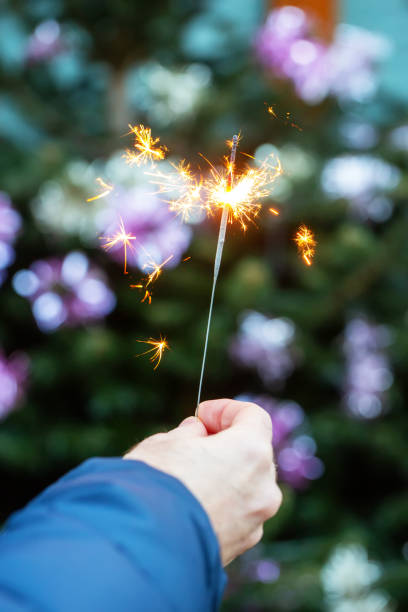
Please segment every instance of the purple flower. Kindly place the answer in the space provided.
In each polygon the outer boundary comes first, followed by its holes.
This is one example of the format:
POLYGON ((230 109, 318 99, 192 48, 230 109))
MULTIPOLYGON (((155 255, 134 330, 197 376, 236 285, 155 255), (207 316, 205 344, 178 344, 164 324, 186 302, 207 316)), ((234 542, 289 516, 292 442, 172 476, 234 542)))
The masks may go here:
POLYGON ((71 252, 63 258, 54 258, 36 261, 26 270, 21 270, 13 276, 13 287, 18 294, 29 299, 31 303, 33 314, 40 329, 45 332, 53 331, 64 325, 76 325, 101 319, 112 311, 116 302, 115 296, 105 283, 103 274, 95 266, 90 266, 88 258, 80 252, 71 252))
POLYGON ((349 413, 359 418, 371 419, 377 417, 384 411, 386 403, 386 393, 393 381, 393 376, 385 349, 390 342, 390 334, 386 326, 374 325, 360 317, 352 319, 347 325, 344 334, 343 349, 346 359, 346 371, 344 383, 344 393, 343 400, 346 408, 349 413))
POLYGON ((315 456, 316 444, 313 438, 298 429, 303 425, 305 418, 303 410, 297 403, 289 401, 280 401, 268 396, 252 396, 244 395, 236 399, 254 402, 266 410, 271 417, 273 428, 273 446, 278 469, 278 478, 297 489, 303 489, 309 481, 319 478, 323 472, 323 463, 315 456))
POLYGON ((23 396, 28 375, 29 361, 27 356, 23 353, 16 353, 12 355, 7 359, 0 351, 0 419, 5 418, 16 406, 23 396))
MULTIPOLYGON (((153 194, 148 194, 145 187, 134 187, 127 190, 116 189, 115 206, 106 210, 106 218, 104 236, 112 236, 117 232, 122 219, 126 233, 133 236, 137 239, 132 242, 133 248, 128 249, 127 256, 129 266, 135 266, 142 270, 150 259, 159 264, 172 255, 166 267, 174 267, 180 262, 182 255, 190 243, 192 232, 190 228, 184 224, 169 210, 168 205, 153 194)), ((106 252, 118 262, 123 263, 123 246, 119 243, 114 247, 106 252)))
POLYGON ((240 363, 248 367, 255 367, 264 383, 278 387, 293 371, 295 360, 293 351, 291 347, 293 341, 295 329, 294 324, 287 318, 269 318, 255 311, 249 311, 244 314, 237 334, 231 343, 230 350, 231 356, 240 363))
POLYGON ((12 264, 14 260, 15 254, 14 250, 12 246, 21 227, 21 217, 12 206, 9 196, 5 192, 0 192, 0 286, 5 278, 6 274, 5 272, 6 268, 12 264))
POLYGON ((62 49, 60 26, 55 20, 51 19, 42 22, 36 27, 32 35, 30 36, 26 52, 26 58, 29 63, 35 63, 48 60, 58 54, 62 49))
POLYGON ((383 38, 359 28, 343 24, 339 25, 336 32, 334 41, 330 46, 312 36, 313 22, 299 7, 285 6, 274 10, 270 13, 265 24, 258 32, 255 43, 256 53, 261 63, 270 70, 279 78, 291 80, 299 97, 311 104, 319 103, 329 94, 341 99, 363 100, 375 90, 374 68, 379 59, 383 57, 388 50, 388 44, 383 38))
POLYGON ((261 558, 259 559, 252 559, 247 562, 248 563, 242 562, 242 573, 252 581, 261 582, 265 584, 276 582, 280 576, 280 567, 278 563, 271 559, 265 558, 261 558))

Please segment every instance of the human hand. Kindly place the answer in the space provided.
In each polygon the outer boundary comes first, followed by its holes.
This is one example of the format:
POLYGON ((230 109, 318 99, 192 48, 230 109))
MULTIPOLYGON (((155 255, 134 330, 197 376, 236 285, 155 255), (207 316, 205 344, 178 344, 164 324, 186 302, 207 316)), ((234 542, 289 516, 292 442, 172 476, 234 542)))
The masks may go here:
POLYGON ((272 437, 272 425, 269 415, 256 404, 224 399, 201 402, 198 413, 199 418, 189 417, 176 428, 167 433, 160 433, 147 438, 126 454, 124 458, 142 461, 179 479, 201 503, 208 515, 219 540, 223 564, 226 565, 236 557, 259 542, 263 533, 263 523, 278 511, 282 498, 281 492, 276 483, 276 474, 271 443, 272 437))

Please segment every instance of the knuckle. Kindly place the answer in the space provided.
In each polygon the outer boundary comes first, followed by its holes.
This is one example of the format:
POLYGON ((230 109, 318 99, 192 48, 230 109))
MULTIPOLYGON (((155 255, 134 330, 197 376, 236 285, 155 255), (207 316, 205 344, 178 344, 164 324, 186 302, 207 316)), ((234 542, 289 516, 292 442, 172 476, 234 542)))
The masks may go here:
POLYGON ((280 488, 276 485, 275 485, 269 496, 269 498, 266 509, 268 514, 268 518, 270 518, 276 514, 281 506, 283 497, 280 488))
POLYGON ((168 434, 164 433, 161 432, 153 435, 145 440, 153 443, 156 442, 160 442, 164 441, 167 437, 168 434))
POLYGON ((267 442, 261 441, 258 439, 252 438, 248 438, 245 443, 245 456, 247 460, 251 462, 255 465, 257 469, 269 470, 272 464, 272 452, 271 445, 267 442))
POLYGON ((260 451, 259 450, 259 442, 253 437, 247 437, 245 441, 243 450, 245 455, 245 457, 248 461, 257 463, 259 458, 260 451))
POLYGON ((271 418, 267 411, 258 405, 254 403, 248 403, 248 405, 251 409, 257 416, 257 418, 262 426, 268 431, 272 432, 272 423, 271 418))
POLYGON ((263 527, 261 524, 257 529, 250 534, 247 539, 247 549, 251 548, 258 544, 261 540, 263 536, 263 527))
POLYGON ((265 429, 272 434, 272 421, 270 416, 264 409, 260 408, 260 419, 265 429))
POLYGON ((272 487, 268 487, 268 490, 264 493, 262 501, 259 508, 258 515, 260 519, 264 522, 274 516, 277 512, 282 502, 282 494, 280 489, 275 483, 272 487))

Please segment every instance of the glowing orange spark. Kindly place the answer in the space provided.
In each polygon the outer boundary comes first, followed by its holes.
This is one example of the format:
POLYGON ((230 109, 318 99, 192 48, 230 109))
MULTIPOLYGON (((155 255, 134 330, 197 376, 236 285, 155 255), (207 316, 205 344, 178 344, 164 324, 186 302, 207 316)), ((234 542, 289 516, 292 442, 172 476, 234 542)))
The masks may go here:
POLYGON ((139 166, 149 162, 152 164, 156 161, 164 159, 167 151, 167 148, 163 145, 158 145, 160 138, 153 138, 151 132, 151 128, 145 126, 141 124, 138 126, 133 126, 129 124, 130 132, 128 133, 134 135, 133 149, 127 149, 123 157, 129 165, 135 165, 139 166))
POLYGON ((313 232, 304 225, 301 225, 296 234, 294 239, 303 258, 305 262, 308 266, 312 265, 312 259, 314 255, 315 251, 316 241, 313 232))
POLYGON ((275 209, 271 207, 269 209, 269 213, 270 211, 273 215, 278 216, 279 216, 279 211, 278 211, 275 209))
POLYGON ((160 340, 155 340, 151 338, 147 340, 137 340, 137 342, 144 343, 152 346, 152 348, 136 356, 142 356, 151 353, 153 354, 149 358, 152 363, 155 363, 154 370, 156 370, 160 363, 164 351, 169 348, 166 338, 160 337, 160 340))
POLYGON ((124 251, 124 274, 128 274, 127 267, 127 248, 133 248, 133 245, 131 241, 136 240, 136 237, 126 232, 123 221, 120 217, 119 229, 116 233, 111 236, 106 236, 101 238, 106 240, 105 244, 102 245, 104 249, 109 250, 117 245, 122 244, 124 251))
POLYGON ((171 255, 165 260, 162 263, 158 264, 153 260, 144 247, 142 247, 143 250, 150 259, 144 264, 143 269, 148 268, 152 270, 139 282, 141 283, 135 285, 131 284, 129 288, 135 288, 140 289, 144 291, 144 295, 141 300, 141 304, 147 301, 150 306, 152 299, 152 294, 148 287, 157 280, 163 271, 163 267, 175 256, 171 255))
POLYGON ((98 177, 97 176, 96 181, 104 190, 104 191, 97 195, 89 198, 85 201, 89 202, 102 198, 106 196, 113 190, 114 186, 110 184, 105 182, 102 178, 98 177))
POLYGON ((303 131, 303 128, 302 128, 296 123, 292 120, 292 117, 290 112, 285 112, 284 116, 283 117, 282 113, 280 117, 273 107, 273 105, 268 105, 265 101, 265 104, 268 114, 273 115, 271 116, 279 121, 281 121, 286 125, 290 124, 289 125, 299 131, 303 131))
POLYGON ((185 258, 181 261, 185 262, 191 260, 191 256, 189 256, 185 258))
POLYGON ((147 280, 146 287, 152 283, 156 281, 161 274, 164 266, 175 256, 171 254, 167 259, 160 264, 158 264, 151 259, 144 264, 143 268, 151 268, 152 270, 147 276, 147 280))
POLYGON ((150 306, 152 299, 152 295, 149 290, 147 290, 145 286, 143 284, 139 284, 135 285, 131 284, 130 287, 131 288, 133 289, 134 288, 140 289, 145 291, 143 298, 141 299, 141 303, 144 303, 146 300, 150 306))
POLYGON ((277 119, 278 118, 275 111, 274 110, 273 106, 272 105, 268 105, 270 106, 267 106, 267 112, 277 119))

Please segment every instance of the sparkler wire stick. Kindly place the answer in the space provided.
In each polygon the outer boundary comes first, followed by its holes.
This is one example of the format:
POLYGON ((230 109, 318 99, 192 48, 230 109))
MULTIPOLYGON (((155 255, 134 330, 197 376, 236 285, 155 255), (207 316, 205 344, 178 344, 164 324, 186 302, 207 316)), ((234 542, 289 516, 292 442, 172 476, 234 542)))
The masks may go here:
MULTIPOLYGON (((198 416, 198 408, 200 403, 201 397, 203 379, 204 375, 209 336, 214 300, 216 286, 219 273, 225 239, 229 211, 226 203, 223 208, 219 232, 215 258, 213 280, 209 311, 206 331, 204 348, 200 375, 198 395, 195 416, 198 416)), ((229 163, 229 167, 228 186, 230 190, 232 186, 234 167, 238 142, 238 136, 234 134, 232 141, 231 151, 229 163)))

